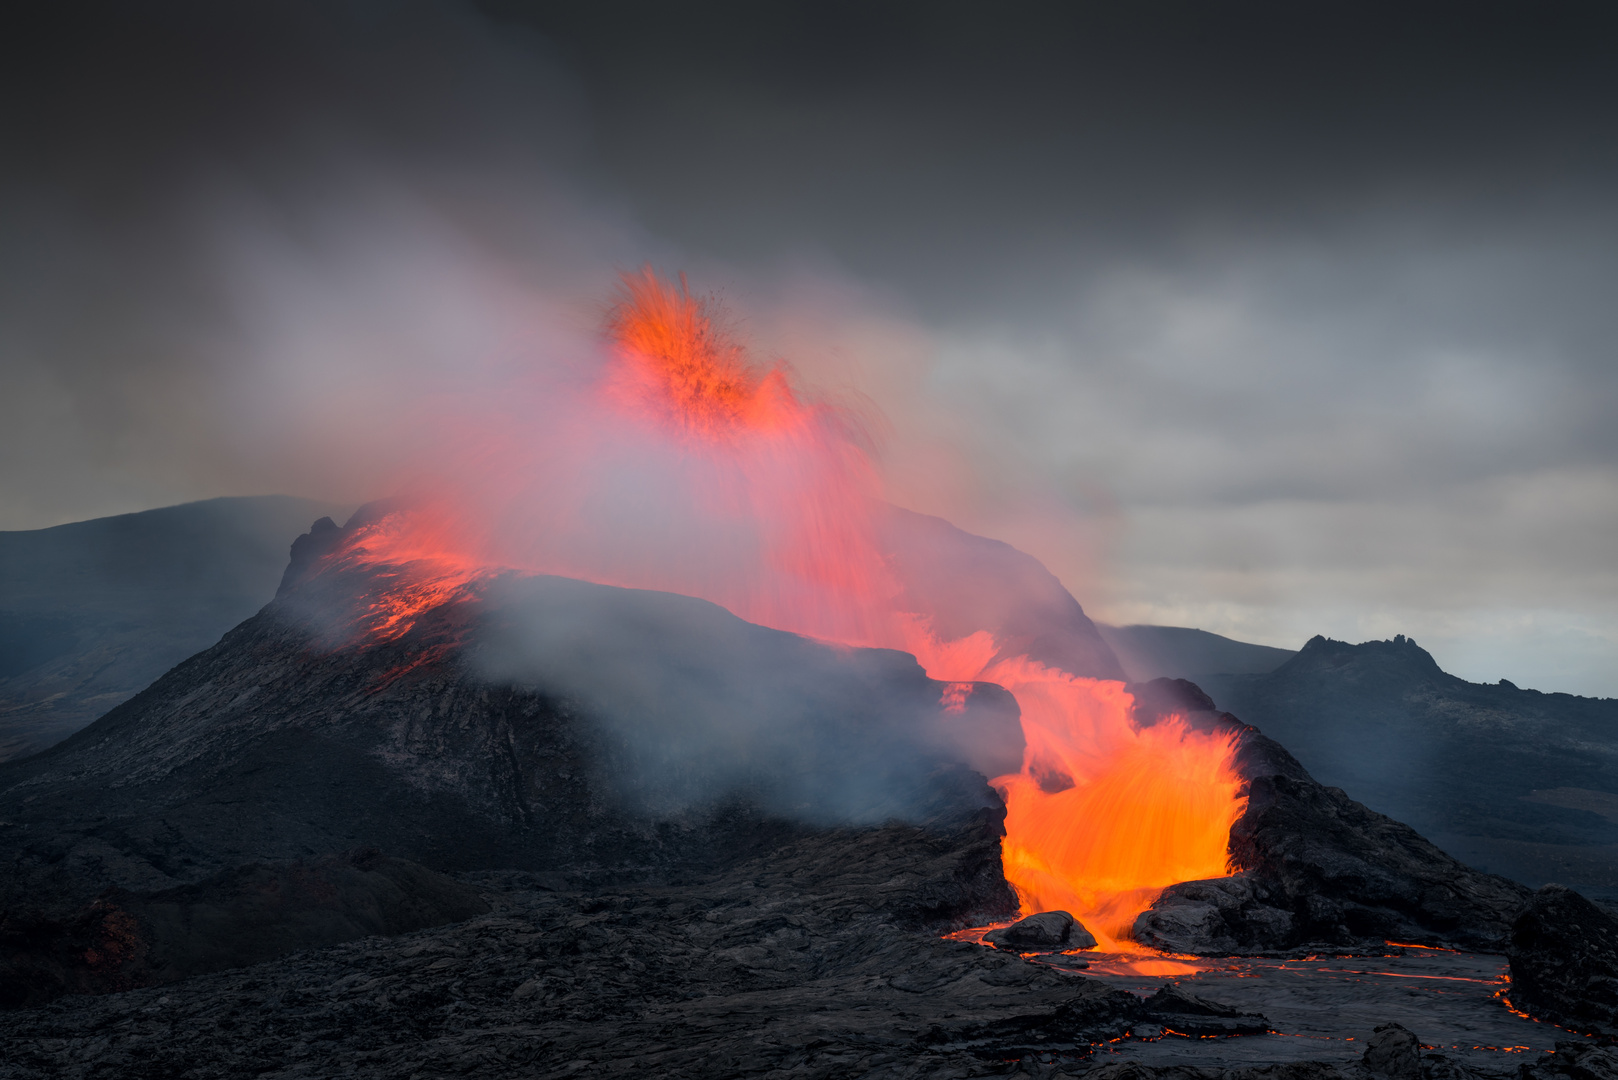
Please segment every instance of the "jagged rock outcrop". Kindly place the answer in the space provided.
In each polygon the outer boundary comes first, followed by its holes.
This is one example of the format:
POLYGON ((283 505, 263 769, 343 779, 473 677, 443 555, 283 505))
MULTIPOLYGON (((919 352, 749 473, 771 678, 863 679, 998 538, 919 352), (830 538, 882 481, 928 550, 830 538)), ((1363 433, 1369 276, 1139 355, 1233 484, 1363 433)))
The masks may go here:
POLYGON ((1287 899, 1271 891, 1265 883, 1239 874, 1231 877, 1181 883, 1169 887, 1134 923, 1133 934, 1140 943, 1172 952, 1202 955, 1231 955, 1285 950, 1300 941, 1298 922, 1287 899))
POLYGON ((1412 827, 1464 862, 1537 886, 1550 881, 1612 890, 1618 882, 1618 701, 1519 688, 1506 681, 1473 684, 1443 671, 1429 653, 1408 637, 1352 644, 1316 636, 1296 656, 1268 674, 1207 678, 1202 684, 1220 704, 1286 746, 1319 780, 1412 827))
POLYGON ((1240 737, 1234 766, 1245 781, 1246 808, 1231 830, 1231 860, 1240 872, 1233 877, 1173 885, 1135 922, 1136 939, 1160 949, 1206 955, 1281 951, 1313 943, 1350 947, 1374 946, 1388 940, 1500 951, 1531 891, 1520 884, 1472 869, 1443 852, 1414 830, 1349 798, 1342 790, 1321 785, 1279 744, 1228 714, 1212 710, 1212 701, 1193 685, 1182 680, 1158 680, 1137 689, 1137 717, 1149 721, 1175 711, 1203 729, 1235 731, 1240 737))
POLYGON ((1374 1076, 1395 1080, 1420 1080, 1422 1075, 1421 1046, 1415 1035, 1396 1022, 1377 1026, 1362 1056, 1364 1068, 1374 1076))
POLYGON ((1618 1039, 1618 919, 1571 889, 1551 883, 1537 891, 1512 928, 1509 950, 1512 1004, 1538 1018, 1579 1031, 1618 1039))

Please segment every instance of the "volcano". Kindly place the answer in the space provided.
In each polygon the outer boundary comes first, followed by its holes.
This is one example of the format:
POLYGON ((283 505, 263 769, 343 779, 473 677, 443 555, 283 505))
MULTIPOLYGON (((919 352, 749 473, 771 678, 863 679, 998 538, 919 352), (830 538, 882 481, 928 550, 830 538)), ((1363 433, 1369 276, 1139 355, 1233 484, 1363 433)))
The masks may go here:
MULTIPOLYGON (((497 575, 417 615, 407 630, 384 641, 346 637, 398 580, 391 569, 350 567, 329 558, 381 512, 372 508, 342 529, 324 520, 298 542, 276 601, 81 733, 36 757, 0 766, 0 816, 11 874, 4 885, 9 924, 69 923, 98 902, 140 912, 179 889, 203 887, 256 864, 291 865, 369 849, 437 873, 526 872, 603 889, 655 888, 704 879, 812 841, 823 859, 842 842, 868 853, 872 835, 926 852, 927 882, 901 905, 904 925, 942 932, 1013 916, 1020 902, 1001 869, 1006 805, 989 778, 1014 772, 1027 752, 1016 699, 996 684, 930 680, 912 656, 892 650, 842 648, 748 623, 701 599, 546 576, 497 575)), ((1116 685, 1143 731, 1171 721, 1230 739, 1246 802, 1226 841, 1237 875, 1177 884, 1141 904, 1133 936, 1147 946, 1206 953, 1378 945, 1387 939, 1476 948, 1499 947, 1528 890, 1463 867, 1404 827, 1319 784, 1279 745, 1227 715, 1187 682, 1116 685)), ((1031 575, 1028 556, 916 516, 934 570, 958 554, 986 589, 997 571, 1031 575)), ((1082 610, 1069 599, 1006 612, 999 630, 1054 641, 1051 609, 1066 612, 1069 638, 1088 643, 1082 610)), ((68 986, 109 989, 139 983, 146 968, 44 976, 36 997, 68 986)))
MULTIPOLYGON (((1266 1017, 1173 988, 1145 998, 1083 975, 1080 957, 1025 958, 944 935, 1015 918, 1020 898, 1005 874, 1006 804, 989 779, 1019 765, 1026 750, 1016 697, 992 683, 941 683, 901 651, 839 647, 749 623, 701 599, 540 575, 493 575, 425 610, 386 641, 351 635, 399 579, 389 567, 354 568, 330 557, 381 511, 373 507, 343 529, 325 520, 299 541, 276 601, 90 727, 42 755, 0 766, 0 838, 8 866, 0 941, 7 1004, 37 1007, 0 1015, 16 1076, 60 1074, 64 1038, 88 1029, 121 1032, 86 1052, 84 1069, 161 1076, 205 1063, 221 1075, 288 1068, 310 1044, 328 1047, 314 1061, 352 1075, 388 1075, 428 1060, 464 1076, 558 1071, 603 1051, 622 1069, 684 1076, 755 1075, 793 1068, 835 1076, 862 1063, 873 1075, 982 1074, 1008 1059, 1084 1062, 1101 1047, 1267 1031, 1266 1017)), ((1142 730, 1173 722, 1229 740, 1245 800, 1226 842, 1236 874, 1172 885, 1134 917, 1135 948, 1211 953, 1389 952, 1387 940, 1499 950, 1528 890, 1461 866, 1406 828, 1317 783, 1277 744, 1223 712, 1183 680, 1117 686, 1142 730)), ((990 592, 997 567, 1033 577, 1030 558, 930 519, 916 519, 938 571, 955 552, 990 592)), ((1008 607, 999 630, 1052 641, 1051 611, 1065 612, 1072 640, 1087 641, 1077 604, 1048 595, 1029 615, 1008 607)))
MULTIPOLYGON (((1053 1051, 1080 1057, 1135 1030, 1218 1036, 1269 1031, 1264 1016, 1169 988, 1147 1001, 1081 975, 1083 957, 1027 959, 977 943, 990 928, 1037 912, 1147 971, 1159 955, 1386 953, 1392 941, 1435 948, 1502 949, 1529 891, 1458 863, 1408 828, 1319 783, 1281 747, 1179 679, 1132 684, 1076 599, 1031 555, 883 501, 856 418, 801 391, 784 368, 753 365, 696 298, 647 274, 627 277, 597 369, 555 424, 465 433, 466 462, 298 538, 275 601, 130 700, 46 753, 0 765, 0 851, 13 871, 0 886, 0 972, 10 1005, 37 1005, 61 994, 171 986, 249 1004, 256 982, 227 969, 302 950, 342 948, 362 969, 320 983, 366 988, 366 1014, 395 1049, 408 1032, 460 1030, 467 993, 481 1001, 474 1024, 507 1024, 509 1010, 568 1004, 567 1030, 547 1030, 522 1062, 559 1070, 635 1014, 635 1068, 660 1068, 658 1045, 692 1075, 806 1067, 822 1044, 880 1057, 904 1075, 1053 1051), (419 975, 480 960, 473 986, 402 975, 418 958, 376 943, 403 935, 449 949, 419 975), (735 1057, 766 1034, 787 1049, 735 1057)), ((275 1068, 234 1049, 224 1072, 275 1068)), ((372 1059, 353 1046, 345 1072, 372 1059)))
MULTIPOLYGON (((1134 724, 1117 660, 1076 602, 1039 563, 992 540, 965 537, 947 523, 898 509, 884 499, 866 418, 801 386, 785 363, 757 364, 731 334, 717 305, 646 271, 624 277, 600 347, 587 363, 502 410, 438 418, 445 459, 424 470, 393 501, 373 506, 340 531, 330 522, 300 547, 316 582, 361 582, 356 588, 311 586, 328 647, 375 648, 396 640, 441 609, 544 575, 708 600, 745 621, 817 640, 838 649, 889 649, 915 656, 928 677, 948 684, 939 700, 947 714, 959 714, 977 683, 993 683, 1014 694, 1020 713, 1020 761, 986 770, 1007 810, 1006 874, 1026 906, 1070 910, 1109 946, 1128 941, 1134 913, 1164 885, 1226 873, 1228 828, 1242 810, 1234 730, 1190 727, 1176 714, 1151 725, 1134 724)), ((740 739, 674 739, 686 746, 751 747, 752 731, 740 739)), ((615 681, 638 686, 655 663, 615 681)), ((765 726, 777 742, 791 724, 765 726)), ((644 701, 626 710, 650 716, 644 701)))

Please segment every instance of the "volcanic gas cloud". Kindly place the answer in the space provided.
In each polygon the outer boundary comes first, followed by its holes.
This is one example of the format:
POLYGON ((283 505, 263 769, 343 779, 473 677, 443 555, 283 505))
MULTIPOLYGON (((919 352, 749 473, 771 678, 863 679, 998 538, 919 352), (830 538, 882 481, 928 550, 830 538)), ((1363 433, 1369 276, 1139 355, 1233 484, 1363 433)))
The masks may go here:
POLYGON ((464 449, 437 482, 415 484, 394 512, 361 529, 331 559, 386 575, 389 584, 359 629, 374 640, 402 635, 422 612, 455 599, 481 577, 513 569, 704 597, 753 622, 845 645, 898 648, 915 654, 932 678, 956 683, 997 682, 1019 701, 1026 746, 1021 772, 992 779, 1009 807, 1003 866, 1026 911, 1063 908, 1075 913, 1107 947, 1129 949, 1128 926, 1164 885, 1226 874, 1228 830, 1241 810, 1231 736, 1193 731, 1178 717, 1138 728, 1124 684, 1083 677, 1004 647, 987 629, 947 641, 934 634, 932 612, 913 610, 881 541, 887 505, 858 415, 805 394, 784 366, 761 366, 726 329, 717 306, 647 271, 624 277, 598 365, 553 394, 540 422, 466 422, 456 444, 464 449))

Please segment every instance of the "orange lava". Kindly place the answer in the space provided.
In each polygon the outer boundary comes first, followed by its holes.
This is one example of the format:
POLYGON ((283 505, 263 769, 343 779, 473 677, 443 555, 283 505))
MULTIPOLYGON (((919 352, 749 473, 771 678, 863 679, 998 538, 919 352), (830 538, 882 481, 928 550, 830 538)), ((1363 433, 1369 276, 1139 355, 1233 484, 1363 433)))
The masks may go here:
POLYGON ((1391 948, 1412 949, 1440 952, 1458 952, 1461 950, 1443 947, 1408 943, 1404 943, 1388 940, 1384 943, 1391 948))
POLYGON ((1244 807, 1233 765, 1234 735, 1193 731, 1177 716, 1147 727, 1136 726, 1131 715, 1132 698, 1121 683, 1083 678, 1018 657, 995 659, 992 637, 982 632, 966 640, 940 645, 918 636, 909 643, 933 678, 996 682, 1011 691, 1018 700, 1026 746, 1022 771, 992 780, 1008 806, 1002 865, 1026 912, 1057 909, 1072 913, 1096 936, 1099 948, 1112 952, 1138 949, 1129 934, 1134 920, 1168 884, 1227 875, 1229 830, 1244 807))
POLYGON ((1152 956, 1141 956, 1138 951, 1122 954, 1085 956, 1089 966, 1089 973, 1094 975, 1135 976, 1150 978, 1179 978, 1198 974, 1208 969, 1209 965, 1194 958, 1180 959, 1169 959, 1152 956))
POLYGON ((458 550, 454 532, 442 524, 435 529, 431 513, 396 511, 355 529, 340 548, 326 558, 327 569, 364 568, 374 586, 350 631, 368 645, 390 641, 405 635, 425 613, 446 605, 470 598, 469 586, 492 572, 490 567, 458 550))
POLYGON ((718 326, 712 303, 690 295, 683 276, 677 289, 647 270, 622 277, 620 300, 608 316, 608 326, 620 359, 610 390, 622 403, 703 440, 729 440, 747 431, 797 426, 805 410, 780 367, 762 373, 753 366, 744 349, 718 326))
POLYGON ((394 575, 366 614, 362 628, 373 642, 405 634, 424 611, 466 595, 480 576, 506 568, 679 593, 714 601, 749 621, 844 645, 910 650, 945 688, 942 707, 960 712, 975 681, 999 682, 1019 701, 1027 747, 1021 772, 993 779, 1008 807, 1003 866, 1025 910, 1068 909, 1112 952, 1137 948, 1127 935, 1134 918, 1169 883, 1225 875, 1229 828, 1241 811, 1231 735, 1194 732, 1179 717, 1137 728, 1123 684, 1085 678, 1002 651, 986 630, 949 642, 933 637, 929 613, 898 610, 900 589, 877 537, 885 505, 857 416, 802 394, 782 364, 762 368, 724 329, 711 304, 647 271, 626 276, 608 320, 606 357, 580 396, 548 411, 549 423, 502 433, 492 421, 467 435, 469 464, 451 482, 413 493, 411 508, 361 529, 332 560, 394 575))

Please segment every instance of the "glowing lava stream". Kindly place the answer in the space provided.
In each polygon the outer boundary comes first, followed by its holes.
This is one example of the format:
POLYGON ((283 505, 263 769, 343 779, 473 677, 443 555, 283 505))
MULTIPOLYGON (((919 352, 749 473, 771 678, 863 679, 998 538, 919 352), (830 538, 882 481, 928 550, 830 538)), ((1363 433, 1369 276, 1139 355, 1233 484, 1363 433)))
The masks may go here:
POLYGON ((948 682, 994 681, 1016 695, 1027 747, 1021 772, 992 779, 1008 805, 1003 866, 1025 912, 1058 908, 1070 911, 1112 952, 1137 948, 1127 935, 1135 917, 1170 883, 1225 875, 1229 829, 1242 810, 1232 736, 1193 731, 1178 716, 1137 728, 1124 684, 1087 678, 1005 654, 987 631, 944 642, 931 633, 930 613, 902 611, 901 588, 879 542, 880 487, 853 415, 800 396, 781 365, 761 372, 716 323, 710 306, 647 272, 628 276, 610 319, 610 356, 591 390, 542 431, 486 436, 453 484, 412 494, 412 506, 357 530, 329 564, 367 566, 395 576, 356 629, 374 642, 400 636, 421 613, 460 594, 483 573, 506 568, 686 594, 716 602, 749 621, 845 645, 895 647, 915 654, 931 677, 948 682))
POLYGON ((1018 893, 1023 912, 1060 909, 1075 915, 1097 938, 1100 949, 1116 952, 1139 948, 1128 935, 1135 919, 1168 884, 1227 875, 1229 830, 1244 808, 1233 763, 1235 736, 1190 730, 1179 716, 1145 727, 1136 727, 1131 715, 1132 698, 1122 683, 1078 677, 1020 657, 996 660, 994 639, 985 632, 940 646, 918 628, 908 645, 934 679, 997 682, 1017 697, 1026 744, 1022 771, 992 780, 1007 804, 1004 873, 1018 893))

